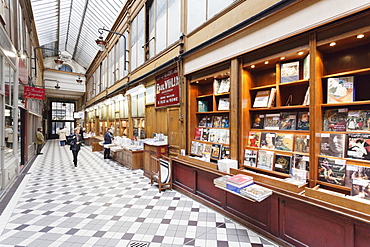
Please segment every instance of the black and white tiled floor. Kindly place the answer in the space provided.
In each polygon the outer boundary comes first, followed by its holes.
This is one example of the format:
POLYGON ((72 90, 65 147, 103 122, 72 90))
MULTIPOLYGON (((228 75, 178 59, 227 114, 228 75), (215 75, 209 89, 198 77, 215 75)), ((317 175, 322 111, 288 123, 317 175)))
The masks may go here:
POLYGON ((180 193, 174 190, 160 193, 155 185, 151 186, 148 179, 144 177, 142 169, 132 171, 111 160, 104 160, 102 153, 92 152, 90 147, 83 147, 79 154, 78 168, 73 166, 72 155, 69 146, 61 147, 57 140, 47 142, 43 150, 43 155, 38 156, 0 217, 0 246, 25 246, 29 247, 38 246, 46 247, 53 246, 124 246, 174 247, 187 246, 217 247, 278 246, 263 237, 180 193))

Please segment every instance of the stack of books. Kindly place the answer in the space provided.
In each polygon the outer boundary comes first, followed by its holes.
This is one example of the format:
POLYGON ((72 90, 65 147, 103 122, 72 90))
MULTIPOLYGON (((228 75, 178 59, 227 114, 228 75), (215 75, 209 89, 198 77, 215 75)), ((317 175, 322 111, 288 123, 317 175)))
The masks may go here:
POLYGON ((227 187, 227 189, 235 192, 238 193, 244 188, 249 187, 247 186, 253 185, 253 177, 246 175, 241 174, 237 174, 227 179, 226 189, 227 187))
POLYGON ((254 184, 252 185, 242 189, 240 192, 240 194, 247 197, 259 202, 272 195, 272 190, 256 184, 254 184))
POLYGON ((228 175, 226 175, 215 179, 214 180, 214 184, 220 187, 225 188, 226 188, 227 179, 231 177, 228 175))

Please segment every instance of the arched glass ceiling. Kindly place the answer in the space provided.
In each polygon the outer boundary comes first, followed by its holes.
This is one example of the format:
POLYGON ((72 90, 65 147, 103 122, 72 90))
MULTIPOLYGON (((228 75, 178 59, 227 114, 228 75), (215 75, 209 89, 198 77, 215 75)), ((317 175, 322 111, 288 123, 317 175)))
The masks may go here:
MULTIPOLYGON (((110 29, 127 1, 128 0, 31 0, 36 27, 40 46, 51 49, 58 50, 62 52, 67 51, 72 57, 72 59, 87 69, 98 51, 95 41, 99 37, 98 29, 104 27, 110 29)), ((58 53, 50 50, 42 50, 45 57, 58 55, 58 53)))

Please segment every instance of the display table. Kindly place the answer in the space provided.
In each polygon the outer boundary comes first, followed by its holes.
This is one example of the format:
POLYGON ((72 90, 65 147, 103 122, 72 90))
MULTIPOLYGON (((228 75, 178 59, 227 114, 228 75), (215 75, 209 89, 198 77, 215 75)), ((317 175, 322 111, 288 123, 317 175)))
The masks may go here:
POLYGON ((152 155, 156 157, 154 158, 159 158, 163 155, 168 156, 168 143, 160 142, 148 142, 144 143, 144 161, 143 165, 144 175, 147 177, 151 176, 150 175, 151 169, 150 165, 151 163, 150 156, 152 155))
POLYGON ((139 169, 143 167, 143 150, 138 150, 134 151, 126 148, 121 148, 119 149, 113 149, 111 150, 113 159, 131 169, 139 169))
POLYGON ((102 136, 95 136, 90 138, 90 142, 92 147, 92 150, 93 152, 98 151, 103 151, 104 149, 104 148, 101 144, 100 146, 100 142, 104 141, 104 137, 102 136))

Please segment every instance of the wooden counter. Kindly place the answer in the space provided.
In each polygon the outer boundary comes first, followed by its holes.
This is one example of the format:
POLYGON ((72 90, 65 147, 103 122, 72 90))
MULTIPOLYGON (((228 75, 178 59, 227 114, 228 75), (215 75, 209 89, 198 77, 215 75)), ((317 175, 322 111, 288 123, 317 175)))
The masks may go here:
POLYGON ((168 156, 168 144, 162 144, 158 145, 154 144, 150 144, 144 143, 144 161, 143 165, 144 175, 147 177, 151 176, 150 175, 150 156, 152 155, 156 157, 156 158, 160 158, 163 155, 168 156))
POLYGON ((112 152, 112 150, 111 149, 112 157, 113 159, 131 169, 139 169, 143 167, 143 150, 135 151, 130 150, 125 148, 112 152))

